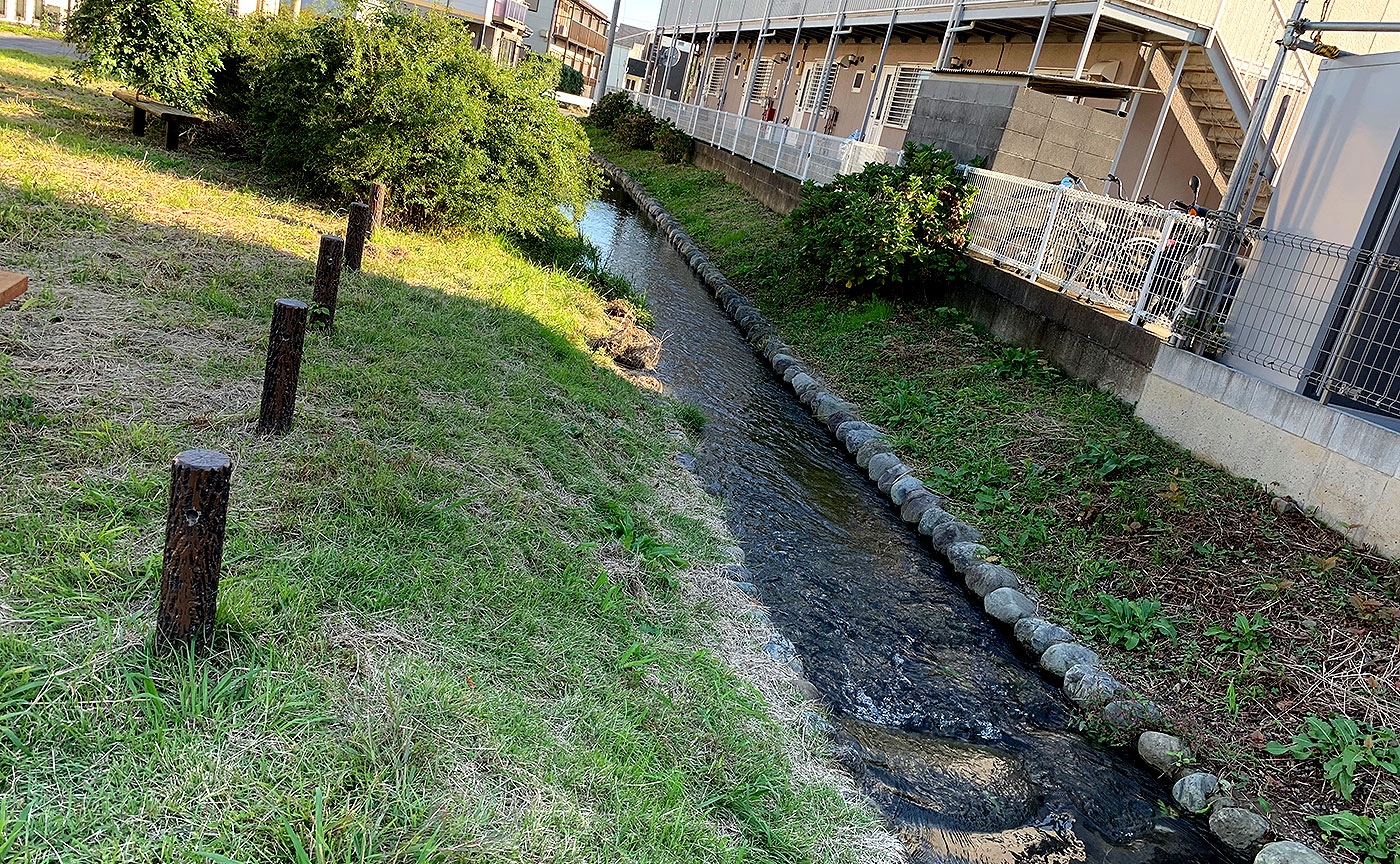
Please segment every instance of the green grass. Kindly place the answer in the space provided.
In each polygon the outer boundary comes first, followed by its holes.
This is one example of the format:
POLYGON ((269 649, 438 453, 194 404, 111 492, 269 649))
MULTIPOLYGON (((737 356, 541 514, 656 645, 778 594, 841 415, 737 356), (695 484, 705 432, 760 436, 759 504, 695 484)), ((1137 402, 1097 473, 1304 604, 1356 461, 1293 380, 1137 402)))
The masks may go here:
POLYGON ((269 312, 277 296, 307 297, 319 232, 339 232, 344 217, 262 184, 254 171, 193 150, 173 156, 124 132, 124 110, 101 92, 52 80, 65 61, 0 52, 0 267, 32 274, 31 293, 0 312, 0 850, 4 861, 256 862, 271 861, 872 861, 873 815, 846 800, 796 725, 798 697, 777 675, 756 678, 770 698, 733 672, 725 658, 754 649, 716 570, 724 542, 713 503, 673 461, 692 411, 638 391, 583 345, 605 323, 602 298, 587 278, 529 262, 515 245, 491 234, 437 235, 385 231, 371 250, 364 274, 345 274, 334 333, 308 335, 295 430, 279 440, 253 438, 269 312), (157 657, 149 652, 171 457, 190 446, 229 452, 236 464, 215 643, 208 655, 157 657))
MULTIPOLYGON (((1134 418, 1130 407, 1084 383, 1067 379, 1036 352, 999 342, 954 306, 958 297, 914 286, 909 297, 859 297, 824 291, 802 272, 800 252, 783 219, 720 175, 688 165, 665 165, 651 152, 622 150, 607 134, 590 130, 595 148, 644 183, 780 329, 784 340, 871 420, 892 434, 898 451, 931 487, 951 499, 950 509, 984 531, 995 554, 1040 590, 1049 617, 1067 624, 1098 651, 1121 678, 1170 708, 1169 719, 1203 751, 1206 766, 1235 782, 1242 795, 1267 797, 1282 830, 1302 836, 1312 830, 1300 816, 1305 801, 1344 805, 1317 768, 1283 761, 1264 750, 1267 740, 1289 740, 1311 714, 1350 714, 1400 729, 1400 693, 1382 683, 1400 676, 1394 649, 1400 630, 1400 572, 1395 563, 1358 549, 1303 514, 1274 512, 1270 493, 1191 457, 1134 418), (1258 650, 1261 639, 1240 637, 1241 616, 1249 634, 1268 633, 1268 650, 1258 650)), ((1370 771, 1366 779, 1378 812, 1400 797, 1400 785, 1386 772, 1370 771)))
POLYGON ((0 33, 10 33, 62 41, 63 36, 61 32, 45 29, 40 27, 30 26, 0 21, 0 33))

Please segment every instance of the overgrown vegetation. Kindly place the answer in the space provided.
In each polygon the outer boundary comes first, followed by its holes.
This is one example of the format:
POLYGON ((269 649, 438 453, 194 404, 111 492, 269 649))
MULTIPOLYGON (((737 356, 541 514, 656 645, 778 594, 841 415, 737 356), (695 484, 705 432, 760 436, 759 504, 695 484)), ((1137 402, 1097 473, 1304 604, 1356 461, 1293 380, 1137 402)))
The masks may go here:
POLYGON ((684 161, 690 158, 694 143, 694 139, 669 120, 663 120, 656 124, 652 134, 652 146, 663 162, 674 164, 684 161))
POLYGON ((974 191, 957 169, 957 162, 950 154, 925 145, 907 145, 901 165, 869 163, 858 173, 837 176, 829 185, 805 184, 803 201, 789 218, 806 275, 856 293, 943 284, 958 278, 964 270, 962 251, 966 244, 974 191))
POLYGON ((582 72, 571 66, 564 64, 560 70, 558 89, 563 92, 574 95, 581 95, 586 82, 582 72))
POLYGON ((86 0, 76 5, 64 27, 65 38, 78 48, 81 59, 75 70, 86 80, 115 79, 147 96, 187 108, 201 108, 212 90, 215 75, 222 67, 225 52, 238 27, 214 0, 86 0))
POLYGON ((898 450, 959 515, 983 529, 995 554, 1039 589, 1048 617, 1066 623, 1100 653, 1115 675, 1169 708, 1169 718, 1199 753, 1201 766, 1229 781, 1240 798, 1259 801, 1283 835, 1315 842, 1323 829, 1339 855, 1390 862, 1400 784, 1389 770, 1357 759, 1357 793, 1348 802, 1328 778, 1321 749, 1301 760, 1265 747, 1310 729, 1308 715, 1351 718, 1376 730, 1400 730, 1400 628, 1400 570, 1288 507, 1274 507, 1270 493, 1193 459, 1136 420, 1126 405, 1055 370, 1038 352, 1000 343, 966 317, 939 283, 906 282, 904 296, 856 294, 801 278, 802 247, 783 219, 713 172, 663 163, 654 153, 627 150, 594 129, 594 146, 646 184, 778 327, 788 342, 867 417, 892 433, 898 450))
POLYGON ((364 273, 344 273, 334 333, 308 333, 295 430, 276 441, 252 437, 272 301, 308 295, 319 233, 342 230, 343 214, 291 200, 246 165, 215 160, 196 147, 172 155, 128 135, 123 108, 103 92, 53 82, 65 61, 0 51, 0 268, 30 273, 30 294, 0 311, 0 731, 0 859, 130 862, 328 862, 500 860, 781 862, 877 860, 873 819, 844 799, 797 733, 801 708, 773 663, 752 666, 770 701, 730 672, 725 657, 753 658, 755 640, 715 568, 720 552, 713 506, 672 459, 684 443, 667 432, 693 423, 684 407, 644 395, 584 349, 587 334, 608 326, 593 286, 562 268, 535 266, 497 234, 384 231, 370 248, 364 273), (220 448, 234 457, 234 486, 214 651, 209 656, 156 658, 148 650, 171 455, 192 446, 220 448))

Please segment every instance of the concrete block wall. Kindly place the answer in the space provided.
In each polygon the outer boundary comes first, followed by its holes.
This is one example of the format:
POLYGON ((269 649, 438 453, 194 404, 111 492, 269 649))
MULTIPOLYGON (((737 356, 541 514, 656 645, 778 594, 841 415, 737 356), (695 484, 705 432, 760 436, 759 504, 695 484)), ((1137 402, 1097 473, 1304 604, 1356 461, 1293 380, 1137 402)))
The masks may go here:
POLYGON ((963 162, 995 153, 1003 144, 1003 139, 1019 90, 1023 89, 1020 81, 1010 80, 957 78, 949 75, 935 75, 922 83, 909 123, 907 141, 932 145, 948 151, 963 162))
POLYGON ((702 168, 722 173, 727 181, 740 186, 777 213, 789 214, 802 200, 801 183, 796 179, 755 163, 744 157, 696 140, 692 157, 694 164, 702 168))

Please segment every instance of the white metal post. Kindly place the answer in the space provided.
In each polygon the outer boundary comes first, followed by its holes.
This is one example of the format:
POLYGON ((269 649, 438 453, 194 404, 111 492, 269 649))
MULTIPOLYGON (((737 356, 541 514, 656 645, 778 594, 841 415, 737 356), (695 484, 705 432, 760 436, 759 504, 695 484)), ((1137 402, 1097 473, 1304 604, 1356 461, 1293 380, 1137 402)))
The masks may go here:
POLYGON ((1027 70, 1028 75, 1034 73, 1046 39, 1050 25, 1056 10, 1056 0, 1050 0, 1046 8, 1045 14, 1040 27, 1027 70))
POLYGON ((846 0, 842 0, 838 13, 833 24, 816 97, 816 102, 809 130, 815 132, 820 119, 821 112, 825 107, 827 86, 831 81, 830 77, 840 39, 840 30, 844 22, 844 13, 846 0))
POLYGON ((1145 310, 1150 298, 1152 286, 1164 251, 1169 241, 1179 214, 1175 211, 1168 211, 1165 217, 1162 231, 1146 272, 1137 301, 1129 321, 1133 325, 1139 325, 1142 321, 1145 310))
POLYGON ((727 94, 729 83, 733 77, 733 67, 737 54, 737 48, 743 23, 742 19, 736 24, 728 64, 726 68, 724 81, 719 98, 719 110, 723 111, 727 103, 727 94))
POLYGON ((1105 0, 1098 0, 1095 10, 1091 18, 1078 59, 1074 76, 1075 79, 1082 79, 1087 61, 1103 11, 1105 0))
POLYGON ((878 96, 879 87, 888 50, 899 11, 899 0, 896 0, 884 38, 880 55, 871 80, 871 91, 864 116, 860 127, 859 140, 865 141, 867 130, 878 96))
POLYGON ((1146 178, 1167 117, 1170 112, 1171 104, 1184 70, 1188 54, 1192 46, 1188 43, 1184 43, 1169 86, 1163 94, 1163 103, 1149 141, 1138 180, 1132 197, 1135 201, 1141 197, 1146 178))
POLYGON ((1130 99, 1130 104, 1127 114, 1123 133, 1116 151, 1109 173, 1114 175, 1118 171, 1127 140, 1129 130, 1131 130, 1141 97, 1141 90, 1144 88, 1153 63, 1160 47, 1160 43, 1153 43, 1137 83, 1137 90, 1130 99))
POLYGON ((595 87, 594 95, 595 99, 607 94, 608 86, 608 77, 610 73, 611 59, 615 46, 621 4, 622 0, 614 0, 610 21, 608 25, 608 33, 605 51, 599 73, 599 85, 595 87))
POLYGON ((782 118, 782 112, 793 69, 797 64, 798 49, 805 20, 805 15, 800 15, 794 37, 778 99, 775 108, 774 119, 775 123, 774 128, 782 127, 779 143, 775 154, 772 167, 776 170, 786 143, 787 133, 787 127, 782 118))
POLYGON ((750 61, 750 72, 747 78, 744 92, 741 96, 740 104, 741 108, 740 113, 747 116, 749 102, 753 94, 758 69, 766 42, 771 21, 771 11, 774 0, 768 0, 764 15, 756 42, 754 53, 750 61))
POLYGON ((1047 218, 1045 231, 1038 249, 1035 262, 1032 267, 1030 277, 1032 281, 1038 281, 1042 273, 1047 254, 1051 236, 1055 227, 1056 218, 1065 194, 1065 187, 1058 184, 1055 188, 1054 198, 1050 206, 1047 218))
POLYGON ((954 0, 945 29, 935 66, 939 70, 945 70, 952 55, 952 47, 956 40, 956 33, 962 29, 961 24, 963 9, 963 0, 954 0))

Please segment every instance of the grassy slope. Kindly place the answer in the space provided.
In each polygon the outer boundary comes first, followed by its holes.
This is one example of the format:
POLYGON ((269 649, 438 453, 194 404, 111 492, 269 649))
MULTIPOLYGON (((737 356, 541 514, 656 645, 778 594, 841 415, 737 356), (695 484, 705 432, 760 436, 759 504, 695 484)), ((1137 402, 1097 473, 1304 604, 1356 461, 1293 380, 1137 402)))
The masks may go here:
POLYGON ((1400 729, 1400 656, 1395 652, 1400 603, 1396 564, 1359 551, 1304 516, 1275 514, 1268 493, 1190 457, 1134 419, 1129 408, 1091 387, 1060 377, 1031 354, 998 342, 932 297, 910 302, 880 298, 850 299, 815 289, 798 274, 793 240, 782 219, 719 175, 686 165, 663 165, 652 152, 620 150, 610 138, 592 129, 594 147, 645 182, 783 330, 784 339, 822 370, 833 385, 895 436, 898 450, 920 469, 920 477, 955 501, 954 509, 989 534, 988 543, 1012 566, 1038 583, 1054 616, 1087 637, 1122 677, 1171 708, 1172 719, 1207 751, 1207 767, 1238 783, 1247 798, 1262 797, 1289 832, 1305 834, 1304 814, 1351 808, 1379 814, 1400 792, 1384 771, 1364 771, 1356 802, 1345 802, 1324 784, 1317 763, 1270 757, 1261 746, 1268 740, 1288 741, 1307 715, 1337 712, 1400 729), (1098 594, 1161 601, 1180 638, 1158 634, 1135 651, 1110 643, 1110 629, 1082 617, 1104 613, 1098 594), (1235 613, 1258 617, 1261 630, 1235 626, 1235 613))
MULTIPOLYGON (((202 861, 342 861, 837 861, 870 858, 871 819, 808 760, 813 744, 769 717, 760 694, 726 668, 725 652, 753 652, 733 601, 716 590, 721 533, 712 505, 670 458, 681 446, 676 406, 644 395, 581 348, 586 332, 604 327, 600 300, 583 281, 530 264, 497 237, 384 233, 362 275, 345 274, 335 334, 308 335, 296 430, 279 441, 252 438, 270 307, 276 296, 307 296, 318 232, 337 232, 343 217, 286 199, 247 170, 196 153, 171 155, 124 132, 125 109, 97 91, 50 81, 60 61, 0 51, 0 267, 32 273, 30 295, 0 312, 0 846, 4 860, 202 861), (232 453, 236 466, 215 651, 208 658, 153 658, 148 652, 170 457, 195 445, 232 453), (616 543, 614 507, 698 565, 685 571, 616 543)), ((790 686, 765 680, 783 717, 800 717, 790 686)))

